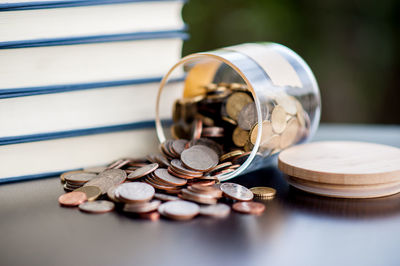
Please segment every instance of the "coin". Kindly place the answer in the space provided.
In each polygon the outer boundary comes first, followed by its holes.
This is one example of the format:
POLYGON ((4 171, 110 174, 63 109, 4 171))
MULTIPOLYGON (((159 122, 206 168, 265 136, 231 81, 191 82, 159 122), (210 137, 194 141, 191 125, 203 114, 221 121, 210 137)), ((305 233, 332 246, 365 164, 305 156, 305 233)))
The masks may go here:
POLYGON ((279 134, 283 132, 285 130, 286 126, 286 112, 284 108, 282 106, 278 105, 273 109, 271 116, 271 124, 274 131, 274 132, 279 134))
POLYGON ((181 200, 177 197, 173 196, 160 193, 155 193, 154 195, 154 199, 155 198, 162 201, 168 201, 181 200))
POLYGON ((148 202, 139 203, 135 203, 125 204, 123 210, 125 212, 140 213, 144 213, 151 212, 157 210, 157 209, 161 203, 161 201, 156 199, 148 202))
POLYGON ((204 216, 208 216, 218 218, 223 218, 227 217, 230 213, 231 209, 228 205, 222 203, 218 203, 218 204, 203 206, 200 207, 200 214, 204 216))
POLYGON ((154 212, 143 213, 139 213, 139 217, 143 219, 145 219, 153 221, 159 220, 160 216, 160 213, 156 211, 152 211, 154 212))
MULTIPOLYGON (((252 102, 243 107, 243 109, 239 112, 238 119, 238 126, 244 130, 250 130, 258 121, 256 106, 254 102, 252 102)), ((269 112, 269 109, 267 105, 262 105, 260 106, 261 110, 261 118, 262 120, 266 120, 269 112)))
POLYGON ((173 151, 174 151, 179 155, 184 151, 185 147, 188 142, 188 141, 184 139, 180 139, 178 140, 174 140, 172 143, 172 147, 173 151))
POLYGON ((255 197, 258 198, 272 198, 275 196, 276 192, 276 190, 272 188, 268 187, 253 187, 249 190, 252 191, 255 197))
POLYGON ((233 125, 237 125, 237 122, 229 117, 225 116, 223 116, 222 119, 223 120, 233 125))
POLYGON ((226 197, 236 200, 241 201, 249 201, 253 199, 253 194, 250 190, 243 186, 235 183, 222 183, 220 187, 226 197))
POLYGON ((137 169, 128 175, 127 179, 129 180, 133 180, 138 179, 144 176, 149 174, 157 169, 160 166, 156 163, 152 163, 154 164, 149 164, 140 168, 137 169))
POLYGON ((110 187, 107 192, 107 197, 114 202, 118 203, 122 202, 117 198, 116 199, 115 192, 119 185, 115 185, 111 187, 110 187))
POLYGON ((65 182, 65 178, 71 175, 78 173, 82 173, 84 171, 80 170, 74 170, 76 171, 71 171, 62 173, 60 176, 60 180, 63 182, 65 182))
POLYGON ((76 173, 74 173, 67 175, 64 176, 66 182, 75 183, 85 183, 98 176, 94 173, 78 172, 76 173))
POLYGON ((200 177, 204 174, 202 172, 191 170, 184 167, 181 160, 175 159, 170 162, 171 166, 173 169, 183 173, 186 174, 196 177, 200 177))
POLYGON ((202 136, 205 137, 209 137, 213 138, 218 137, 223 137, 224 135, 224 128, 220 127, 215 127, 209 127, 203 128, 202 132, 202 136))
POLYGON ((242 150, 236 150, 232 151, 221 156, 220 158, 220 162, 230 161, 231 160, 235 158, 235 157, 240 155, 244 153, 242 150))
POLYGON ((294 115, 297 113, 297 107, 296 102, 297 100, 293 97, 283 93, 278 95, 277 95, 274 100, 276 101, 278 105, 283 107, 285 111, 289 114, 294 115))
POLYGON ((137 182, 133 182, 131 183, 126 183, 122 184, 116 189, 115 194, 117 198, 127 203, 142 202, 150 200, 153 196, 155 192, 154 188, 152 186, 145 183, 137 182))
POLYGON ((178 200, 180 201, 171 201, 161 204, 158 210, 159 210, 160 214, 172 219, 179 220, 189 220, 193 218, 198 214, 200 209, 198 205, 194 203, 186 201, 178 200))
POLYGON ((82 203, 79 205, 79 209, 84 212, 91 213, 96 213, 96 214, 109 212, 113 210, 115 206, 113 202, 108 201, 104 200, 100 200, 98 201, 86 202, 82 203))
POLYGON ((236 211, 241 213, 258 215, 264 212, 265 208, 264 204, 257 202, 237 202, 232 205, 232 208, 236 211))
POLYGON ((251 153, 251 151, 247 152, 246 152, 234 158, 235 159, 231 162, 236 165, 238 165, 236 164, 241 165, 247 160, 251 153))
POLYGON ((203 120, 197 119, 193 121, 192 126, 192 139, 199 139, 201 136, 203 128, 202 121, 203 120))
POLYGON ((107 168, 106 166, 95 166, 97 167, 92 167, 84 168, 83 170, 84 172, 93 173, 97 173, 97 174, 102 172, 108 169, 107 168))
POLYGON ((188 143, 188 147, 191 147, 197 145, 202 145, 207 147, 215 151, 219 157, 223 154, 223 152, 221 146, 221 145, 210 139, 204 138, 199 138, 201 139, 192 140, 188 143))
POLYGON ((120 169, 111 169, 105 171, 101 173, 95 178, 84 184, 86 185, 83 186, 96 186, 100 188, 103 194, 107 193, 108 189, 114 185, 123 183, 125 180, 127 176, 126 172, 120 169))
POLYGON ((214 150, 202 145, 195 145, 183 151, 181 155, 181 160, 184 165, 189 168, 193 170, 204 172, 216 166, 219 162, 218 157, 214 150))
POLYGON ((70 192, 62 195, 58 198, 58 202, 63 206, 71 207, 76 206, 77 206, 87 200, 86 194, 83 192, 70 192))
POLYGON ((239 113, 243 108, 245 106, 249 103, 253 102, 252 98, 246 93, 242 92, 238 92, 231 94, 228 98, 226 102, 226 110, 229 116, 233 119, 237 121, 238 115, 239 113))
POLYGON ((195 193, 210 195, 217 198, 221 198, 223 193, 222 190, 220 190, 219 186, 213 186, 215 185, 209 186, 203 186, 198 184, 194 184, 190 186, 188 186, 188 188, 189 190, 195 193))
POLYGON ((246 143, 249 137, 249 131, 243 130, 242 128, 238 127, 237 126, 233 132, 232 139, 234 144, 239 147, 243 147, 246 143))
POLYGON ((186 184, 188 182, 184 179, 180 178, 174 176, 169 173, 167 169, 163 168, 160 168, 154 171, 154 176, 160 179, 164 182, 171 185, 178 186, 182 186, 186 184))
POLYGON ((194 192, 187 189, 182 189, 181 194, 182 192, 181 197, 186 200, 192 201, 203 204, 215 204, 217 203, 217 199, 211 195, 194 192))
POLYGON ((208 171, 208 173, 210 173, 221 170, 232 165, 232 162, 228 162, 230 161, 219 164, 213 168, 208 171))
POLYGON ((83 192, 86 194, 88 202, 89 201, 93 201, 97 199, 102 193, 100 188, 96 186, 83 186, 85 187, 81 187, 73 191, 83 192))
POLYGON ((299 124, 297 118, 293 117, 287 124, 285 131, 281 134, 280 141, 280 148, 282 149, 286 148, 292 144, 293 144, 296 139, 297 135, 298 134, 300 125, 299 124))
MULTIPOLYGON (((273 132, 272 126, 270 121, 263 121, 262 126, 261 138, 260 145, 261 147, 265 148, 264 146, 268 143, 270 138, 272 137, 274 133, 273 132)), ((256 124, 251 131, 250 136, 251 143, 254 145, 256 142, 256 140, 258 132, 258 124, 256 124)))

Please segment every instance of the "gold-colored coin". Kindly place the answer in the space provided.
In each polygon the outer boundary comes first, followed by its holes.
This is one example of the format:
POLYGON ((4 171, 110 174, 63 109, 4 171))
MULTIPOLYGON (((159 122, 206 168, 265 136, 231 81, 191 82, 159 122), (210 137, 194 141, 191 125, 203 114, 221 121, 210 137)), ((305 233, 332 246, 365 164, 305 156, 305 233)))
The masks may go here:
MULTIPOLYGON (((262 125, 262 129, 260 146, 261 146, 265 145, 262 143, 268 142, 270 138, 274 135, 271 124, 271 122, 266 120, 267 121, 263 121, 262 125)), ((252 144, 254 145, 256 141, 258 132, 258 124, 255 124, 252 129, 250 135, 250 139, 252 144)))
POLYGON ((274 108, 271 115, 271 124, 274 132, 278 134, 282 133, 285 130, 286 126, 286 112, 284 108, 282 106, 278 105, 274 107, 274 108))
POLYGON ((285 131, 281 134, 280 141, 280 145, 281 149, 285 149, 286 148, 295 142, 296 138, 299 133, 300 126, 298 122, 297 118, 293 117, 287 124, 285 131))
POLYGON ((236 127, 234 131, 233 130, 232 139, 234 144, 239 147, 243 147, 246 143, 249 137, 249 131, 241 129, 240 127, 236 127))
POLYGON ((230 89, 236 91, 247 91, 248 89, 247 90, 247 86, 246 84, 236 83, 231 83, 229 86, 230 89))
POLYGON ((277 148, 281 147, 280 146, 280 142, 281 136, 275 134, 268 139, 263 141, 262 144, 263 145, 260 145, 261 148, 269 150, 277 148))
POLYGON ((304 110, 300 102, 298 101, 296 101, 297 111, 297 118, 299 123, 302 128, 306 127, 305 126, 304 110))
POLYGON ((253 192, 254 196, 257 198, 262 198, 266 199, 266 198, 270 199, 274 197, 276 194, 276 190, 272 188, 268 187, 254 187, 249 189, 251 190, 249 191, 253 192))
POLYGON ((293 115, 295 115, 297 112, 297 107, 296 102, 297 100, 293 97, 283 93, 281 94, 280 94, 275 97, 275 101, 276 101, 278 105, 282 106, 287 113, 293 115))
POLYGON ((93 201, 97 199, 102 193, 101 189, 99 187, 95 186, 84 186, 74 190, 75 191, 83 192, 86 194, 88 201, 93 201))
POLYGON ((227 100, 226 105, 226 111, 229 116, 230 117, 236 121, 239 113, 242 109, 245 106, 249 103, 253 102, 252 98, 247 94, 243 92, 236 92, 231 95, 227 100))
POLYGON ((236 150, 232 151, 221 156, 219 161, 221 162, 229 160, 244 153, 242 150, 236 150))

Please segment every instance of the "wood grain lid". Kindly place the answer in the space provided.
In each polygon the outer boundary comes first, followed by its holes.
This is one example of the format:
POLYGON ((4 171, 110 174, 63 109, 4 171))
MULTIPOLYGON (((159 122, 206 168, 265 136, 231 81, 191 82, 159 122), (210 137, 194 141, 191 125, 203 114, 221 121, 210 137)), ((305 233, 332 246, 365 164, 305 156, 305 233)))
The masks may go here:
POLYGON ((323 142, 315 142, 294 146, 283 151, 279 154, 278 165, 279 169, 284 173, 290 176, 305 180, 312 181, 316 183, 322 183, 344 185, 369 185, 400 182, 400 149, 385 145, 371 143, 348 141, 325 141, 323 142))

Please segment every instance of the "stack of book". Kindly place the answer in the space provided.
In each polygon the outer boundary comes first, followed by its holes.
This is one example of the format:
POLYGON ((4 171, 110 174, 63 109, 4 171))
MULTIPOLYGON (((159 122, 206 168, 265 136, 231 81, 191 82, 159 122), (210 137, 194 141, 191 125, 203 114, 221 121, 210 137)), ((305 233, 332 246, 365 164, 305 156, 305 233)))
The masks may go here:
MULTIPOLYGON (((159 81, 171 66, 180 59, 183 39, 187 37, 181 15, 182 1, 98 0, 60 0, 46 1, 8 0, 0 5, 0 159, 2 163, 0 170, 0 183, 54 176, 63 171, 106 164, 118 158, 140 156, 157 149, 158 143, 154 130, 155 104, 159 81)), ((170 116, 171 110, 160 110, 165 117, 170 116)), ((175 98, 177 92, 166 94, 175 98)))

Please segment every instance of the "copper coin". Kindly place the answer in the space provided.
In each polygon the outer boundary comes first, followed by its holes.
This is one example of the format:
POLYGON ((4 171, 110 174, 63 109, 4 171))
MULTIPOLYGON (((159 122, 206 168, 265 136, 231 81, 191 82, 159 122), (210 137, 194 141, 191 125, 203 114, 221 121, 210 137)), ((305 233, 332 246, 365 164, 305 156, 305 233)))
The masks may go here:
POLYGON ((180 178, 174 176, 169 173, 167 169, 164 168, 160 168, 156 170, 155 169, 154 174, 155 176, 165 182, 172 185, 178 186, 182 186, 186 184, 188 182, 184 179, 180 178))
POLYGON ((189 180, 196 178, 197 177, 190 176, 184 173, 179 172, 170 167, 168 167, 168 173, 169 173, 174 176, 180 178, 184 179, 189 180))
POLYGON ((161 202, 160 200, 152 200, 152 201, 141 203, 137 203, 125 204, 123 210, 124 212, 141 213, 145 213, 155 211, 160 206, 161 202))
POLYGON ((235 183, 221 183, 220 188, 223 192, 226 197, 236 200, 241 201, 249 201, 253 199, 253 194, 250 190, 243 186, 235 183))
POLYGON ((134 180, 142 177, 151 173, 156 170, 159 166, 157 163, 152 163, 154 164, 149 164, 140 168, 137 169, 128 175, 127 179, 132 180, 134 180))
POLYGON ((231 209, 230 206, 227 205, 222 203, 218 203, 218 204, 203 206, 200 207, 200 213, 201 215, 213 217, 218 218, 223 218, 227 217, 230 213, 231 209))
POLYGON ((166 191, 174 190, 177 188, 174 186, 170 186, 164 185, 157 183, 148 177, 144 180, 144 181, 148 184, 157 189, 163 190, 166 191))
POLYGON ((137 182, 133 182, 131 183, 126 183, 122 184, 116 189, 115 194, 117 198, 127 203, 142 202, 150 200, 153 196, 155 192, 154 188, 150 185, 145 183, 137 182))
POLYGON ((204 172, 214 167, 218 164, 219 160, 218 156, 215 151, 205 146, 201 145, 195 145, 190 148, 183 151, 181 155, 181 160, 184 165, 189 168, 198 171, 204 172))
POLYGON ((161 214, 169 218, 177 220, 189 220, 195 217, 199 212, 200 207, 196 204, 191 202, 179 200, 180 201, 171 201, 161 204, 158 210, 159 210, 160 214, 161 214))
POLYGON ((175 152, 179 155, 182 153, 185 148, 185 147, 188 142, 188 141, 184 139, 180 139, 178 140, 174 140, 172 143, 172 150, 175 152))
POLYGON ((190 175, 194 177, 199 177, 203 175, 203 172, 196 171, 186 168, 183 164, 181 160, 175 159, 171 161, 171 167, 175 170, 179 172, 184 173, 190 175))
POLYGON ((160 216, 160 213, 156 211, 152 211, 154 212, 143 213, 139 213, 139 217, 143 219, 145 219, 153 221, 159 220, 160 216))
POLYGON ((84 212, 93 213, 97 213, 97 214, 109 212, 113 210, 115 206, 113 202, 108 201, 104 200, 100 200, 98 201, 86 202, 82 203, 79 205, 79 209, 84 212))
POLYGON ((249 214, 253 214, 257 215, 262 213, 265 209, 265 208, 264 204, 257 202, 236 202, 238 203, 234 203, 232 207, 235 211, 242 213, 249 214))
POLYGON ((187 188, 193 192, 198 193, 210 195, 214 197, 221 198, 223 194, 222 190, 218 187, 220 186, 204 186, 193 184, 195 185, 193 185, 187 188))
POLYGON ((229 152, 221 156, 220 159, 221 162, 227 161, 231 161, 232 160, 236 157, 244 153, 242 150, 235 150, 230 152, 229 152))
POLYGON ((244 163, 250 155, 251 153, 251 151, 247 152, 246 152, 234 158, 233 162, 232 160, 233 164, 238 164, 240 165, 244 163))
POLYGON ((213 173, 213 176, 218 176, 225 175, 231 173, 235 171, 235 169, 226 169, 222 170, 218 172, 213 173))
POLYGON ((154 198, 155 198, 162 201, 170 201, 179 200, 179 198, 175 196, 168 195, 160 193, 156 193, 154 194, 154 198))
POLYGON ((59 203, 63 206, 74 207, 72 206, 77 206, 87 200, 87 197, 85 193, 83 192, 70 192, 60 196, 58 199, 59 203))
POLYGON ((207 186, 210 186, 215 184, 216 182, 217 181, 213 179, 209 179, 199 180, 198 179, 191 182, 191 185, 207 186))
POLYGON ((182 192, 182 198, 187 200, 192 201, 203 204, 215 204, 217 203, 217 199, 211 195, 206 194, 202 194, 191 191, 187 189, 182 189, 181 194, 182 192))
POLYGON ((193 121, 192 128, 192 139, 199 139, 201 137, 202 131, 202 120, 198 119, 197 119, 193 121))
POLYGON ((232 165, 232 162, 225 162, 220 164, 219 164, 213 168, 209 170, 209 174, 210 173, 224 169, 232 165))

